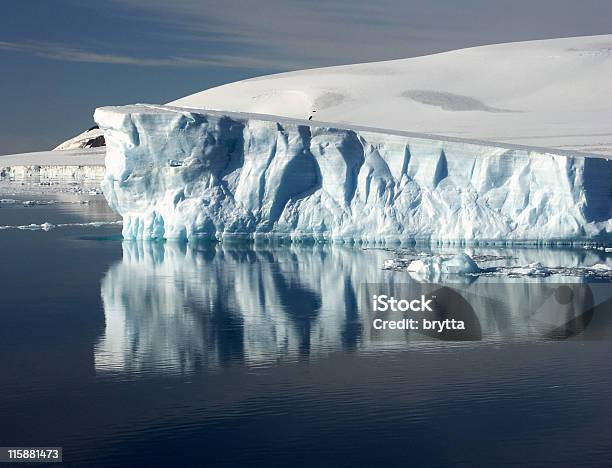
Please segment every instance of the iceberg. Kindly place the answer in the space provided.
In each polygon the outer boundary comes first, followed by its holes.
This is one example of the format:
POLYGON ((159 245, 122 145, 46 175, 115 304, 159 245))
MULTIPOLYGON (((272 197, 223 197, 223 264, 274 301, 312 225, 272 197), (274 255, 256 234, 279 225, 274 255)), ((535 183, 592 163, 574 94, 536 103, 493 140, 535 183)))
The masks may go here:
POLYGON ((123 236, 127 239, 252 239, 278 237, 294 240, 308 239, 347 242, 382 242, 404 240, 451 242, 508 241, 512 242, 609 241, 612 228, 612 164, 608 157, 422 134, 308 121, 272 116, 141 104, 97 109, 94 118, 103 131, 107 145, 106 173, 101 187, 111 207, 123 217, 123 236))
POLYGON ((412 261, 407 267, 407 271, 413 274, 416 279, 434 279, 439 280, 445 275, 463 275, 478 274, 482 271, 469 255, 464 253, 456 255, 449 259, 439 256, 434 256, 427 258, 412 261))

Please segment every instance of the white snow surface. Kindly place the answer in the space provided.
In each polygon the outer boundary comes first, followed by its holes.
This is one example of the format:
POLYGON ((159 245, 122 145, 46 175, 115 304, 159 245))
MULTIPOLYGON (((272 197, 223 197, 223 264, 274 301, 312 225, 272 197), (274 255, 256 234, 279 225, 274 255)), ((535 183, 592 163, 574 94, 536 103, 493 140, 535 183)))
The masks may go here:
POLYGON ((488 45, 420 57, 380 62, 338 66, 270 75, 232 83, 207 90, 173 101, 170 105, 226 111, 267 114, 325 122, 333 122, 341 126, 352 125, 430 133, 493 141, 576 150, 589 153, 612 154, 612 79, 612 34, 488 45))
POLYGON ((103 136, 103 132, 98 128, 91 128, 93 129, 87 130, 76 136, 62 143, 56 147, 53 151, 66 150, 86 149, 90 147, 92 141, 98 138, 103 136))
POLYGON ((188 238, 225 239, 276 236, 330 240, 375 242, 402 239, 443 240, 578 240, 593 239, 609 241, 612 228, 612 161, 605 157, 589 157, 575 153, 358 127, 251 114, 194 110, 166 106, 138 105, 98 108, 94 116, 107 138, 106 175, 101 187, 111 207, 124 218, 123 235, 127 238, 188 238))
POLYGON ((91 128, 93 129, 87 130, 76 136, 70 139, 63 142, 52 150, 55 151, 70 150, 74 150, 92 148, 91 143, 99 137, 103 137, 103 132, 98 128, 91 128))

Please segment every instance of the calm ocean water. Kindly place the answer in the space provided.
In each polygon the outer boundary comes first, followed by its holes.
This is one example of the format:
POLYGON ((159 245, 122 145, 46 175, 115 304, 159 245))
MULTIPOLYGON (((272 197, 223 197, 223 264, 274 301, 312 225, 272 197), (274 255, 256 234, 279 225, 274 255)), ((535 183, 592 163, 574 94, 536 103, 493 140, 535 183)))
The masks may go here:
MULTIPOLYGON (((525 302, 530 290, 518 291, 516 284, 495 292, 498 305, 477 309, 473 317, 480 333, 467 341, 447 340, 416 333, 385 335, 375 332, 361 306, 360 290, 366 284, 411 282, 407 273, 381 270, 383 260, 394 257, 389 251, 336 246, 265 246, 121 242, 118 225, 95 227, 73 224, 117 219, 98 197, 83 205, 66 196, 53 205, 4 204, 0 209, 0 226, 52 223, 72 225, 50 230, 0 229, 2 256, 0 275, 0 446, 62 446, 67 465, 110 466, 167 466, 171 464, 209 466, 612 466, 612 318, 609 304, 572 323, 571 333, 557 336, 535 319, 525 302)), ((498 251, 523 261, 561 262, 579 266, 601 254, 567 249, 545 250, 526 249, 498 251)))

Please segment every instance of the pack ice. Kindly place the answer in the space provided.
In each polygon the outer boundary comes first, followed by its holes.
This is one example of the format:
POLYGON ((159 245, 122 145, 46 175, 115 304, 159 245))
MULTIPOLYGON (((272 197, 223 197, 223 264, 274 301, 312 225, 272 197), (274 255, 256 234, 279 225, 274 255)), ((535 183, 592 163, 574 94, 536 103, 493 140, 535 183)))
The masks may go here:
POLYGON ((506 240, 510 241, 609 240, 612 229, 612 164, 608 158, 526 147, 356 127, 339 128, 334 125, 264 115, 188 109, 167 106, 137 105, 98 108, 94 116, 107 141, 106 168, 103 191, 111 207, 123 217, 123 236, 129 239, 225 239, 281 236, 296 239, 374 242, 409 239, 437 241, 506 240))

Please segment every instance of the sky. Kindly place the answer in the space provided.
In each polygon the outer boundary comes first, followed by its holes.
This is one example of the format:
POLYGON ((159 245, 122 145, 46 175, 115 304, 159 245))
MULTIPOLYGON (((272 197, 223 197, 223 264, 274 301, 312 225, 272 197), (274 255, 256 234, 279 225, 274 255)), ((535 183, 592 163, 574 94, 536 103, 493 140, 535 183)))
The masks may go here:
POLYGON ((0 0, 0 155, 50 149, 93 125, 92 114, 97 106, 136 103, 164 103, 198 91, 230 82, 261 75, 305 68, 410 57, 466 47, 502 42, 612 33, 612 1, 603 0, 265 0, 0 0))

